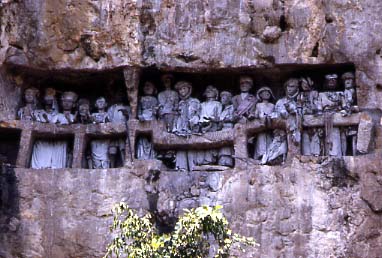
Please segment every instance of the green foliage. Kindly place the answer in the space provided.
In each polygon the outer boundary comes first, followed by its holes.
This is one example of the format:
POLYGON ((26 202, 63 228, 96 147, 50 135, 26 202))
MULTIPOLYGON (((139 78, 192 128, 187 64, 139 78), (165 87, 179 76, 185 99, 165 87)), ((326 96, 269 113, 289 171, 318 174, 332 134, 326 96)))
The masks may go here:
POLYGON ((141 257, 164 258, 175 258, 173 257, 185 258, 189 257, 196 258, 207 257, 211 246, 215 247, 215 257, 228 257, 232 247, 237 247, 244 252, 242 245, 256 245, 254 239, 241 236, 233 233, 229 228, 227 220, 221 212, 221 206, 210 207, 205 206, 189 210, 185 210, 185 214, 179 218, 174 230, 171 234, 163 234, 159 235, 151 222, 152 219, 150 214, 140 217, 124 203, 119 203, 113 208, 114 218, 113 223, 110 229, 114 236, 112 241, 107 248, 107 252, 104 257, 110 257, 114 254, 118 257, 124 257, 135 258, 141 257))

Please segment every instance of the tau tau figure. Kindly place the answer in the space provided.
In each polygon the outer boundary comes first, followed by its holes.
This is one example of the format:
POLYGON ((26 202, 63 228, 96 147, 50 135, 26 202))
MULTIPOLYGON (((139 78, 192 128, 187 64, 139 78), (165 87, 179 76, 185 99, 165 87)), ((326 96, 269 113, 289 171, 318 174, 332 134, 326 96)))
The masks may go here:
POLYGON ((356 103, 355 79, 354 74, 350 72, 346 72, 341 77, 345 88, 343 96, 343 101, 342 105, 343 109, 341 112, 344 116, 349 115, 354 112, 359 112, 359 108, 355 105, 356 103))
POLYGON ((217 100, 219 94, 217 89, 213 86, 210 85, 206 87, 204 94, 205 98, 206 96, 206 101, 201 103, 201 107, 200 118, 199 122, 201 126, 201 129, 202 133, 211 132, 217 131, 218 127, 219 120, 222 110, 222 104, 218 101, 217 100))
MULTIPOLYGON (((34 142, 31 161, 31 168, 38 169, 51 168, 56 169, 70 167, 72 160, 72 155, 70 151, 68 141, 64 140, 44 139, 39 139, 34 142)), ((45 110, 40 110, 36 111, 36 120, 41 122, 50 123, 55 123, 58 112, 57 114, 57 104, 55 98, 56 93, 54 89, 47 88, 45 92, 44 101, 45 106, 45 110)))
MULTIPOLYGON (((72 160, 72 155, 69 148, 68 141, 64 140, 44 139, 37 139, 34 143, 32 153, 31 164, 31 168, 35 169, 54 168, 52 169, 66 168, 71 166, 72 160)), ((56 91, 51 88, 47 88, 45 92, 44 100, 45 110, 36 110, 35 115, 36 121, 47 123, 53 123, 56 121, 58 112, 57 103, 55 97, 56 91)))
POLYGON ((109 151, 110 140, 106 139, 92 139, 90 143, 90 153, 91 151, 90 159, 88 159, 89 168, 99 169, 103 169, 110 168, 110 164, 109 151))
MULTIPOLYGON (((222 91, 220 94, 222 106, 223 109, 220 115, 220 118, 219 129, 223 130, 232 129, 234 126, 234 111, 232 103, 232 95, 230 92, 226 91, 222 91)), ((222 166, 234 167, 232 166, 234 165, 233 156, 232 158, 234 152, 233 147, 230 147, 226 146, 228 147, 223 147, 219 149, 218 156, 218 164, 222 166)))
POLYGON ((273 139, 266 153, 262 158, 260 164, 271 164, 283 163, 285 162, 288 148, 287 147, 287 139, 286 132, 280 129, 275 129, 273 132, 273 139), (281 159, 281 162, 277 160, 281 159))
MULTIPOLYGON (((360 111, 356 103, 355 79, 353 72, 346 72, 341 77, 345 88, 343 96, 343 102, 342 104, 343 110, 340 111, 343 116, 347 116, 360 111)), ((342 134, 343 134, 342 147, 347 143, 351 143, 351 146, 346 145, 346 150, 343 150, 343 154, 345 155, 349 147, 351 147, 352 154, 352 155, 356 155, 356 151, 357 147, 356 148, 357 138, 357 126, 349 126, 344 128, 342 134)))
POLYGON ((34 111, 36 110, 38 101, 39 91, 39 90, 33 87, 29 87, 31 88, 27 88, 24 92, 24 98, 25 106, 19 109, 18 114, 18 118, 21 120, 26 120, 30 121, 35 120, 34 115, 34 111))
POLYGON ((91 123, 92 119, 91 121, 90 107, 90 103, 88 99, 85 99, 83 98, 78 101, 78 112, 77 121, 82 124, 86 124, 91 123))
POLYGON ((94 124, 95 123, 99 124, 101 123, 105 123, 109 122, 109 119, 108 114, 106 111, 107 107, 107 103, 105 98, 104 97, 100 97, 98 98, 97 98, 95 103, 95 107, 97 110, 97 112, 91 114, 91 118, 94 124))
POLYGON ((34 117, 36 121, 44 123, 53 123, 57 120, 58 110, 58 106, 56 98, 56 91, 52 88, 48 88, 45 90, 44 101, 44 109, 34 111, 34 117))
MULTIPOLYGON (((109 151, 110 140, 106 139, 93 139, 90 143, 90 151, 91 153, 89 163, 89 168, 99 169, 103 169, 110 168, 110 164, 109 151)), ((100 124, 108 122, 108 116, 106 111, 107 103, 104 97, 100 97, 96 99, 95 107, 97 110, 97 112, 91 114, 91 118, 93 123, 100 124)))
MULTIPOLYGON (((318 105, 318 101, 319 93, 314 88, 314 84, 312 80, 308 77, 300 79, 301 91, 298 97, 298 105, 302 111, 302 115, 312 115, 317 113, 318 105)), ((302 155, 310 155, 317 156, 321 155, 322 144, 323 130, 320 128, 304 128, 302 134, 302 155)))
POLYGON ((299 80, 295 78, 291 78, 284 83, 284 87, 286 94, 286 96, 282 98, 277 101, 275 107, 275 111, 272 115, 272 119, 283 118, 287 120, 287 130, 291 135, 292 141, 296 144, 300 143, 301 139, 301 135, 300 131, 302 126, 301 117, 298 111, 298 107, 297 98, 299 94, 299 80))
MULTIPOLYGON (((221 103, 217 100, 219 93, 217 89, 214 86, 210 85, 206 87, 204 94, 206 101, 201 103, 201 108, 200 117, 199 121, 202 133, 210 132, 214 132, 218 130, 219 119, 222 111, 222 107, 221 103)), ((210 149, 204 150, 197 151, 196 165, 212 165, 217 163, 218 150, 214 149, 210 149)))
MULTIPOLYGON (((144 93, 144 96, 140 98, 138 106, 138 117, 140 121, 150 121, 156 119, 156 114, 158 103, 157 99, 153 96, 156 94, 156 88, 154 84, 150 82, 146 82, 143 89, 144 93)), ((150 137, 142 135, 143 136, 138 137, 136 147, 136 153, 137 159, 142 160, 154 159, 156 156, 152 142, 150 137)))
MULTIPOLYGON (((111 123, 126 123, 130 116, 131 110, 129 106, 123 103, 123 92, 119 89, 113 96, 115 104, 111 105, 108 109, 108 117, 111 123)), ((116 167, 117 160, 118 154, 123 165, 124 164, 125 158, 125 148, 126 142, 121 138, 111 141, 109 150, 110 156, 110 167, 116 167)))
POLYGON ((31 168, 35 169, 54 168, 52 169, 66 168, 71 166, 72 158, 67 141, 63 140, 43 139, 45 140, 36 140, 33 146, 32 156, 31 163, 31 168))
MULTIPOLYGON (((198 132, 199 126, 198 128, 200 109, 200 104, 199 100, 191 97, 192 89, 191 83, 184 81, 179 81, 175 86, 175 88, 178 92, 180 98, 179 105, 179 115, 174 125, 173 132, 178 135, 183 136, 188 136, 193 133, 198 132)), ((176 158, 176 167, 178 170, 187 171, 187 170, 192 171, 196 163, 196 151, 185 151, 177 151, 176 158)))
POLYGON ((235 123, 234 116, 234 108, 232 104, 232 95, 230 92, 226 91, 222 91, 220 94, 222 107, 222 111, 220 115, 219 121, 220 121, 219 125, 219 129, 222 130, 226 129, 230 129, 234 127, 234 121, 235 123))
POLYGON ((319 92, 314 89, 314 82, 308 77, 304 78, 300 78, 300 81, 301 91, 298 97, 298 106, 302 108, 302 113, 305 114, 309 115, 314 114, 317 112, 318 102, 318 98, 319 94, 317 93, 319 92))
POLYGON ((121 90, 117 90, 117 91, 114 95, 113 93, 113 98, 114 104, 109 107, 107 112, 110 122, 115 123, 125 123, 128 119, 131 113, 131 110, 129 106, 124 104, 123 101, 123 93, 121 90))
POLYGON ((150 137, 148 136, 142 135, 137 138, 136 151, 136 155, 137 159, 141 160, 145 160, 154 159, 156 158, 156 152, 155 152, 153 144, 150 137))
POLYGON ((153 95, 155 95, 157 90, 156 89, 155 85, 151 82, 146 82, 143 88, 143 90, 144 96, 140 97, 138 105, 138 119, 141 121, 148 121, 155 120, 156 118, 157 109, 158 105, 158 101, 156 97, 153 95))
POLYGON ((318 106, 319 113, 323 113, 324 117, 325 125, 325 134, 324 151, 324 155, 333 156, 342 156, 344 147, 341 142, 341 133, 340 128, 333 125, 333 115, 337 112, 339 112, 342 108, 341 102, 342 104, 343 92, 337 90, 338 84, 338 76, 335 74, 329 74, 325 76, 324 88, 326 91, 319 93, 319 108, 318 106))
POLYGON ((175 123, 174 126, 173 132, 178 135, 183 136, 187 136, 193 133, 199 133, 199 127, 200 103, 198 99, 191 97, 192 87, 191 83, 184 81, 180 81, 175 85, 175 89, 178 91, 180 99, 179 104, 178 110, 179 114, 175 123))
POLYGON ((71 124, 75 122, 75 116, 76 115, 72 114, 72 111, 75 106, 77 98, 77 94, 73 92, 69 91, 68 92, 64 92, 61 97, 61 104, 63 112, 58 114, 55 121, 53 122, 63 125, 71 124))
POLYGON ((169 74, 166 74, 161 77, 161 80, 165 88, 166 89, 158 94, 159 109, 158 111, 159 115, 159 119, 164 121, 166 125, 167 131, 170 132, 174 126, 174 122, 176 118, 179 100, 179 97, 177 92, 171 89, 173 78, 173 76, 169 74))
MULTIPOLYGON (((257 98, 259 102, 256 104, 256 108, 254 113, 254 117, 263 121, 267 124, 269 117, 274 110, 274 104, 270 102, 275 99, 274 98, 272 91, 269 87, 261 87, 257 92, 257 98)), ((272 133, 266 132, 257 133, 254 154, 254 160, 261 160, 266 153, 272 141, 272 133)))
POLYGON ((240 79, 240 89, 241 93, 240 94, 233 97, 232 102, 234 107, 236 119, 240 121, 241 122, 245 122, 248 120, 253 118, 254 109, 257 102, 257 100, 255 96, 250 93, 249 92, 253 86, 253 79, 248 76, 241 76, 240 79))

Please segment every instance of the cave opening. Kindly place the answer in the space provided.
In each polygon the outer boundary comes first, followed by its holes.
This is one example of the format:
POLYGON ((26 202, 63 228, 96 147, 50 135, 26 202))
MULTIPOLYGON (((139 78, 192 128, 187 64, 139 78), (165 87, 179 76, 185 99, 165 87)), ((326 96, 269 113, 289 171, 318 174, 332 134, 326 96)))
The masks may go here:
POLYGON ((8 164, 15 165, 16 163, 19 147, 21 134, 21 130, 16 129, 0 128, 0 164, 8 164))

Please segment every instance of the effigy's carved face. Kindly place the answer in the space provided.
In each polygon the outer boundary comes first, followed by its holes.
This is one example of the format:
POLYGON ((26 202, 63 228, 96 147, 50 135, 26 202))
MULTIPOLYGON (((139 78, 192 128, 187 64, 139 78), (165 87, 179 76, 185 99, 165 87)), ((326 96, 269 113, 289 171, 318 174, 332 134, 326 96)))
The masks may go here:
POLYGON ((225 94, 226 95, 222 95, 221 98, 221 103, 224 105, 229 105, 231 102, 231 97, 229 95, 225 94))
POLYGON ((344 85, 346 89, 349 89, 354 88, 354 79, 350 78, 348 78, 344 80, 344 85))
POLYGON ((240 78, 240 88, 241 92, 249 92, 253 85, 253 81, 249 78, 243 77, 245 78, 240 78))
POLYGON ((327 78, 326 81, 326 85, 327 89, 329 89, 333 90, 337 88, 337 78, 327 78))
POLYGON ((79 115, 83 117, 86 117, 89 113, 90 108, 88 104, 83 104, 79 106, 79 115))
POLYGON ((144 85, 143 91, 145 95, 149 95, 150 96, 154 95, 155 90, 155 86, 154 84, 150 82, 146 82, 144 85))
POLYGON ((35 90, 31 89, 26 89, 24 93, 24 97, 25 101, 27 104, 31 104, 34 103, 37 97, 37 92, 35 90))
POLYGON ((207 87, 204 93, 204 95, 205 95, 207 99, 215 99, 217 97, 216 92, 212 87, 207 87))
POLYGON ((298 92, 298 88, 299 86, 297 82, 292 81, 288 83, 286 87, 286 93, 288 96, 292 96, 296 94, 298 92))
POLYGON ((271 96, 271 94, 268 90, 264 90, 259 94, 262 101, 263 100, 270 100, 271 96))
POLYGON ((303 80, 301 83, 301 87, 303 91, 308 91, 312 90, 311 86, 309 84, 306 80, 303 80))
POLYGON ((101 97, 102 98, 98 98, 96 101, 95 105, 97 109, 105 109, 107 105, 105 98, 101 97))
POLYGON ((63 110, 67 111, 71 110, 74 106, 74 99, 72 97, 68 96, 67 96, 63 98, 62 98, 61 102, 63 110))
POLYGON ((190 91, 190 88, 186 85, 184 85, 180 87, 179 90, 179 94, 181 98, 184 98, 188 96, 190 91))
POLYGON ((171 87, 172 79, 171 81, 171 76, 167 76, 165 75, 161 77, 162 81, 162 82, 166 89, 170 89, 171 87))

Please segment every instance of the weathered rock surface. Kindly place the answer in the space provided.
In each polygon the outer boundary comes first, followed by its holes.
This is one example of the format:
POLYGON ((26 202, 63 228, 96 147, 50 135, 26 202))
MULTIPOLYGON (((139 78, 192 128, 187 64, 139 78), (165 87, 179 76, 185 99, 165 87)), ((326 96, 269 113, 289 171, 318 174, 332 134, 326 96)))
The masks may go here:
POLYGON ((260 245, 258 249, 247 250, 247 257, 380 257, 382 236, 379 229, 382 225, 380 195, 382 186, 378 180, 371 181, 370 174, 377 178, 381 177, 373 169, 381 166, 378 154, 340 159, 319 158, 302 160, 294 159, 292 164, 283 167, 255 166, 246 170, 209 173, 205 172, 195 173, 157 172, 135 175, 128 169, 94 170, 41 170, 15 169, 18 180, 18 200, 19 213, 13 217, 4 236, 9 236, 1 239, 5 247, 2 256, 7 257, 102 257, 108 237, 108 226, 111 221, 111 207, 114 203, 122 200, 142 212, 152 211, 155 215, 159 227, 165 230, 172 226, 176 218, 184 209, 206 204, 210 205, 221 204, 235 231, 248 236, 254 236, 260 245), (10 238, 18 241, 17 246, 10 238), (358 166, 362 163, 368 166, 358 166))
POLYGON ((271 67, 275 64, 283 64, 354 63, 357 71, 358 99, 360 105, 369 108, 381 108, 382 103, 378 101, 382 96, 381 48, 382 42, 380 13, 382 9, 382 3, 378 1, 357 1, 333 0, 283 1, 259 0, 253 1, 241 0, 233 1, 221 0, 207 1, 153 1, 149 0, 139 1, 74 1, 41 0, 37 1, 4 1, 1 5, 1 41, 0 60, 13 64, 45 69, 103 69, 124 66, 144 66, 153 65, 162 67, 205 68, 211 69, 231 67, 271 67), (278 29, 282 30, 279 39, 273 36, 271 42, 261 40, 270 28, 278 29))

